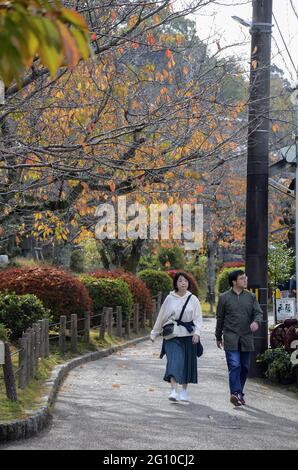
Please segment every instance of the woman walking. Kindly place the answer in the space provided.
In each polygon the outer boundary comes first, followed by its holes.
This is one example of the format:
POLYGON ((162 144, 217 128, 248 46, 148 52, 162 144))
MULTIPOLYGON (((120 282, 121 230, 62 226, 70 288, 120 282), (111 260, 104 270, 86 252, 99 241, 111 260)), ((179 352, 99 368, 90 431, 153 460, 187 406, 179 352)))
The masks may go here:
POLYGON ((200 338, 202 323, 202 315, 200 303, 198 298, 190 292, 191 286, 191 281, 186 273, 178 272, 173 281, 174 289, 166 298, 162 305, 150 336, 152 341, 161 334, 165 325, 171 324, 174 320, 178 323, 179 327, 176 332, 177 336, 170 339, 164 339, 160 358, 166 353, 167 361, 166 371, 164 376, 164 380, 171 383, 171 391, 169 397, 170 400, 175 401, 179 400, 184 401, 189 401, 187 389, 188 383, 197 383, 197 357, 198 345, 200 338), (178 394, 178 384, 182 385, 182 390, 178 394))

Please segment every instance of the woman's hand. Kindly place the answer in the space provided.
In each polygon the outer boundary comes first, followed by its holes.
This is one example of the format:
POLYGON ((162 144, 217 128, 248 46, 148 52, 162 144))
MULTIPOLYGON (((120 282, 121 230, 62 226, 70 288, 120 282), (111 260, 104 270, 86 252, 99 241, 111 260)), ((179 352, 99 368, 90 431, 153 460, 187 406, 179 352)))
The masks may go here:
POLYGON ((200 336, 196 334, 194 334, 192 338, 192 343, 195 344, 199 343, 200 339, 200 336))

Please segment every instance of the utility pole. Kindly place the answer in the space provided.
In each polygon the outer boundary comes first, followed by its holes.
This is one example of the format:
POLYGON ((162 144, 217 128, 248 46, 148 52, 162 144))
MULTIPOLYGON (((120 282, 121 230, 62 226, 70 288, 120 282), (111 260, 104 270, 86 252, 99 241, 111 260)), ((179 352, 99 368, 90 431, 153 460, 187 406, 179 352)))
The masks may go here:
POLYGON ((295 221, 295 249, 296 257, 295 261, 296 267, 296 316, 298 316, 298 295, 297 291, 298 281, 298 66, 297 69, 297 75, 296 88, 292 95, 292 101, 295 107, 296 120, 295 124, 294 139, 296 150, 296 171, 295 188, 295 192, 296 200, 295 205, 296 209, 295 210, 296 214, 295 221))
POLYGON ((256 356, 268 349, 268 313, 267 309, 268 287, 267 267, 268 263, 268 184, 269 162, 269 122, 270 88, 271 42, 272 18, 272 0, 253 0, 253 16, 250 30, 251 36, 250 94, 248 124, 247 163, 247 188, 246 211, 246 271, 248 278, 248 288, 257 292, 259 302, 263 311, 263 322, 255 336, 255 351, 252 355, 250 377, 256 377, 261 376, 261 371, 256 362, 256 356))

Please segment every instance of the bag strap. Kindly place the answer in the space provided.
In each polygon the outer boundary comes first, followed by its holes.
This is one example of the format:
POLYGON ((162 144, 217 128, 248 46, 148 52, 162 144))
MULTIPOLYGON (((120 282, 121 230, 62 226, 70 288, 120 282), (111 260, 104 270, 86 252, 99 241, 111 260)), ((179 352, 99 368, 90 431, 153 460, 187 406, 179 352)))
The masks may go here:
POLYGON ((183 306, 178 322, 180 322, 182 318, 183 314, 192 294, 190 294, 187 299, 183 306))

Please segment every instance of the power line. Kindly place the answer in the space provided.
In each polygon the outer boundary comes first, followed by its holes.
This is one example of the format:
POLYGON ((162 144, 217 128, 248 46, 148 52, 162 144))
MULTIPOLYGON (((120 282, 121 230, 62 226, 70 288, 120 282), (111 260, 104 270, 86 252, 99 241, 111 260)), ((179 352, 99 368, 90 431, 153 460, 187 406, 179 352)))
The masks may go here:
POLYGON ((293 1, 294 0, 290 0, 291 8, 292 6, 293 11, 297 18, 298 20, 298 12, 294 6, 293 1))
POLYGON ((272 14, 277 27, 282 40, 289 57, 292 64, 294 68, 294 69, 296 73, 296 67, 287 45, 285 41, 282 33, 279 26, 275 16, 273 12, 272 14))
POLYGON ((278 52, 274 58, 279 55, 280 55, 281 58, 285 67, 288 72, 291 79, 293 80, 293 75, 290 69, 289 68, 287 63, 284 57, 283 53, 279 47, 278 43, 274 36, 272 34, 272 38, 274 42, 278 52))

